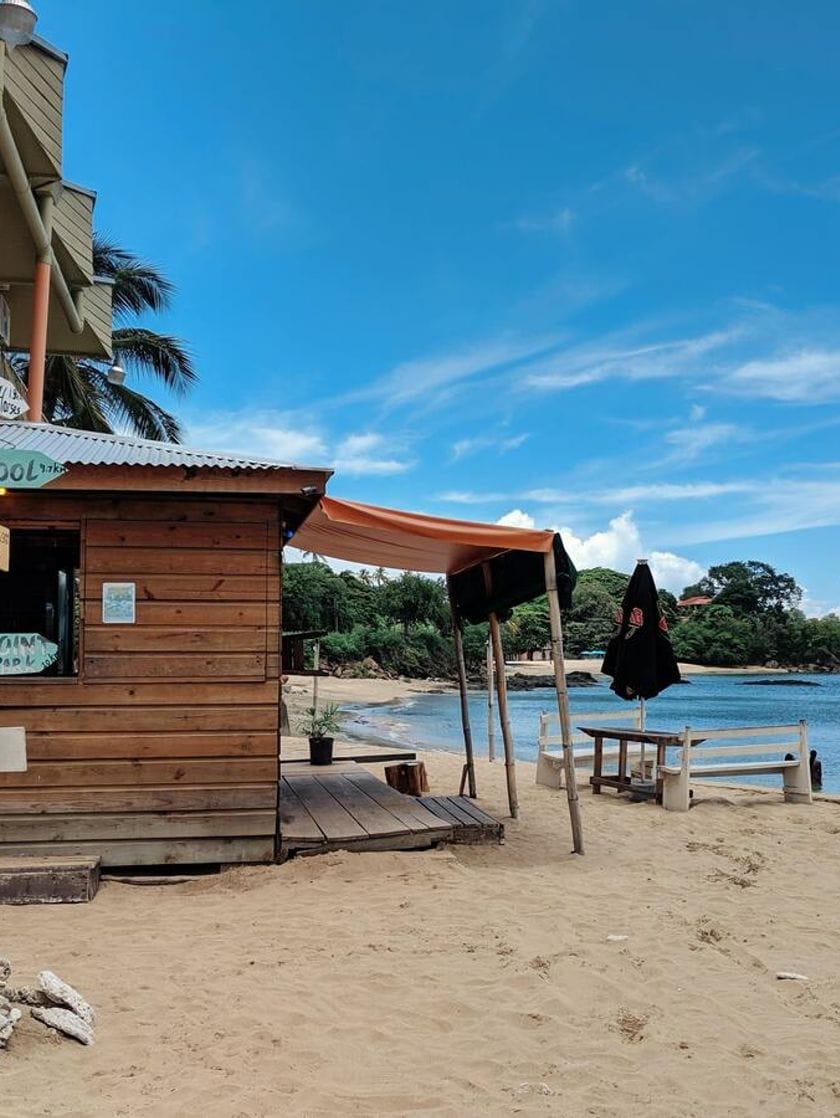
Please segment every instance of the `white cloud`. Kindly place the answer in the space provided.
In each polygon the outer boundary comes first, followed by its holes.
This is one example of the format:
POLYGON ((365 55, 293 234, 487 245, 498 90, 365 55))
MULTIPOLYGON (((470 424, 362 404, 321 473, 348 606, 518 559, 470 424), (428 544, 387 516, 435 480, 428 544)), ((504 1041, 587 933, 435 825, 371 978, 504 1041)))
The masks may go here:
POLYGON ((496 521, 497 524, 505 526, 527 529, 532 529, 536 528, 536 523, 533 517, 522 510, 517 508, 512 510, 505 514, 496 521))
POLYGON ((299 425, 289 413, 265 411, 227 414, 211 413, 188 422, 188 442, 199 448, 273 459, 284 463, 308 465, 323 464, 329 456, 324 438, 317 430, 299 425))
POLYGON ((755 397, 764 397, 789 402, 816 403, 840 398, 840 350, 825 350, 804 348, 793 353, 762 359, 752 360, 735 367, 724 376, 723 385, 734 392, 755 397))
POLYGON ((391 452, 384 437, 376 433, 349 435, 339 443, 335 451, 334 466, 337 474, 344 474, 352 476, 384 476, 403 473, 412 468, 415 463, 397 457, 389 456, 391 452))
POLYGON ((679 593, 687 585, 697 581, 705 572, 704 568, 692 560, 666 551, 647 551, 632 513, 628 511, 610 521, 607 529, 583 538, 566 527, 560 529, 564 544, 578 570, 601 566, 625 572, 633 571, 638 558, 648 558, 657 587, 679 593))

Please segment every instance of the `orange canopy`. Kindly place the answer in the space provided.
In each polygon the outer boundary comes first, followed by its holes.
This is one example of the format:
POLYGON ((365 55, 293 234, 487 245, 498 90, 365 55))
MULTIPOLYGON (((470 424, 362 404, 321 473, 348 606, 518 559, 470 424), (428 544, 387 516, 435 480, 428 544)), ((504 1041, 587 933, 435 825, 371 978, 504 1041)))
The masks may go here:
POLYGON ((515 550, 548 554, 552 550, 554 533, 547 530, 531 530, 435 517, 346 501, 324 496, 295 534, 291 542, 296 547, 315 554, 374 566, 432 573, 452 574, 506 551, 515 550))

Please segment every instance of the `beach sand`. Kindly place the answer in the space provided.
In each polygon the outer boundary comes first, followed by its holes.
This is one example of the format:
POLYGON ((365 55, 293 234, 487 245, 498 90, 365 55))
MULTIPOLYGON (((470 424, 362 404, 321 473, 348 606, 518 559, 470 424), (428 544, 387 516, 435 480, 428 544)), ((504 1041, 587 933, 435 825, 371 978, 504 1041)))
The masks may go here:
MULTIPOLYGON (((79 988, 98 1010, 97 1043, 90 1049, 55 1039, 27 1016, 0 1060, 0 1115, 143 1116, 407 1115, 722 1116, 840 1114, 840 903, 837 890, 840 804, 823 800, 808 808, 784 805, 780 792, 717 791, 685 815, 581 790, 586 855, 571 855, 566 795, 535 786, 533 765, 517 764, 522 817, 508 824, 505 845, 399 853, 327 854, 274 866, 241 868, 182 884, 152 887, 106 882, 91 905, 1 909, 0 955, 10 956, 20 983, 48 967, 79 988), (777 981, 777 971, 801 972, 809 982, 777 981)), ((384 701, 415 685, 337 679, 321 691, 345 700, 384 701)), ((501 819, 506 815, 503 765, 479 763, 479 804, 501 819)), ((462 757, 438 752, 425 755, 434 793, 456 791, 462 757)))

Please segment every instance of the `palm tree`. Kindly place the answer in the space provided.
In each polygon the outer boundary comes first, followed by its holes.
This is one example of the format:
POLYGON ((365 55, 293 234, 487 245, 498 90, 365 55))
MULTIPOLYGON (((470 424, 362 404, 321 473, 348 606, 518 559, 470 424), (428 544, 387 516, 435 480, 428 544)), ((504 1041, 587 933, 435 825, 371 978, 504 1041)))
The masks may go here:
MULTIPOLYGON (((158 333, 126 321, 147 311, 160 312, 169 306, 175 288, 158 269, 146 263, 100 234, 95 234, 93 246, 94 273, 113 280, 113 311, 115 322, 121 324, 113 330, 113 350, 115 359, 129 371, 158 379, 177 395, 184 396, 197 379, 190 355, 178 338, 158 333)), ((179 421, 150 398, 124 385, 108 382, 108 365, 94 360, 51 354, 47 359, 45 379, 44 417, 56 425, 101 432, 128 431, 143 438, 181 442, 182 430, 179 421)), ((15 361, 16 370, 25 380, 27 359, 20 355, 15 361)))

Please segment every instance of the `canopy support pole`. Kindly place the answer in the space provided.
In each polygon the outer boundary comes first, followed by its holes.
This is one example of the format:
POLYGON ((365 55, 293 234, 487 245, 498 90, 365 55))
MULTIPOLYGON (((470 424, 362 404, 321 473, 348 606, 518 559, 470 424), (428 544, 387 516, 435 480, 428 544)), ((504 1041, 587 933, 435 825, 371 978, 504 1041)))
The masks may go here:
POLYGON ((554 668, 555 686, 559 719, 563 742, 563 761, 565 781, 569 806, 574 853, 584 854, 582 825, 573 754, 570 711, 565 672, 561 617, 554 552, 552 548, 545 556, 545 578, 550 618, 552 659, 554 668))
MULTIPOLYGON (((488 619, 492 646, 495 663, 496 687, 505 758, 505 769, 510 813, 512 818, 518 818, 518 799, 517 792, 514 748, 508 711, 504 656, 499 622, 496 612, 489 612, 488 619)), ((482 566, 486 591, 489 597, 492 593, 492 577, 490 563, 484 562, 482 566)))
POLYGON ((447 588, 449 596, 454 647, 460 694, 460 707, 466 759, 462 772, 459 795, 463 795, 466 783, 468 785, 470 798, 477 797, 473 746, 467 694, 467 683, 466 666, 460 620, 458 616, 450 580, 447 576, 447 588))

